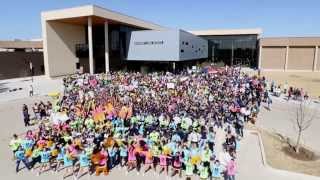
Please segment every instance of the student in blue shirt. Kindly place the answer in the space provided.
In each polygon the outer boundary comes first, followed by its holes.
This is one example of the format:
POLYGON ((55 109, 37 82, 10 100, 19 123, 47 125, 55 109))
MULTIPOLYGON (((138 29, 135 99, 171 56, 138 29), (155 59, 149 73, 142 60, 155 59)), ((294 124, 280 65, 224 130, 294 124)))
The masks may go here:
POLYGON ((26 139, 22 141, 21 145, 24 150, 27 150, 32 149, 32 148, 34 144, 33 140, 29 139, 26 139))
POLYGON ((28 161, 26 157, 25 158, 25 153, 21 146, 20 145, 18 149, 15 153, 16 161, 16 173, 18 173, 19 169, 20 162, 22 161, 29 171, 31 169, 28 161))
POLYGON ((207 138, 209 147, 212 152, 214 150, 215 138, 215 133, 213 127, 210 127, 209 130, 207 138))
POLYGON ((128 154, 127 144, 124 142, 125 143, 121 145, 119 149, 120 153, 120 163, 121 167, 125 166, 127 162, 128 154))
POLYGON ((48 148, 44 148, 40 153, 41 161, 41 165, 39 171, 37 175, 39 175, 44 171, 46 171, 48 166, 49 166, 49 171, 50 169, 50 164, 51 150, 48 148))
POLYGON ((56 157, 57 162, 56 169, 55 167, 55 172, 58 172, 59 170, 60 165, 63 163, 64 159, 65 151, 65 147, 61 145, 57 146, 61 148, 58 148, 58 152, 59 150, 58 154, 57 159, 56 157))
POLYGON ((73 160, 70 154, 69 153, 65 153, 64 156, 63 161, 65 172, 62 179, 64 179, 70 175, 68 174, 71 169, 72 173, 71 175, 75 176, 73 177, 76 178, 75 175, 74 171, 73 160))
POLYGON ((215 160, 214 164, 212 164, 211 168, 211 172, 213 180, 219 180, 223 177, 221 175, 222 171, 222 168, 220 164, 219 160, 215 160))
POLYGON ((181 142, 181 137, 176 133, 171 137, 173 138, 171 138, 173 142, 181 142))
POLYGON ((114 146, 110 147, 107 149, 109 157, 108 162, 108 169, 112 169, 116 164, 116 159, 117 161, 116 156, 117 152, 117 148, 113 145, 114 146))
POLYGON ((90 175, 90 161, 88 155, 84 150, 79 150, 82 152, 80 152, 78 157, 79 161, 79 165, 80 165, 79 171, 78 171, 76 176, 77 178, 78 179, 84 175, 86 174, 90 175), (84 171, 85 173, 85 174, 83 173, 84 171))

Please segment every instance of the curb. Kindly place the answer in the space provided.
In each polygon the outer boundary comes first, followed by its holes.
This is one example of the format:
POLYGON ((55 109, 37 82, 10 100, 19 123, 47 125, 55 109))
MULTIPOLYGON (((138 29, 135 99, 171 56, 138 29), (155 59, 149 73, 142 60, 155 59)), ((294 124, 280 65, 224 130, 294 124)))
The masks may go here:
POLYGON ((307 174, 296 172, 285 170, 274 168, 269 165, 266 158, 264 146, 260 132, 256 130, 246 130, 251 134, 256 135, 258 138, 260 150, 263 164, 265 167, 274 171, 282 172, 283 173, 287 173, 302 177, 314 178, 318 178, 320 180, 320 178, 319 176, 315 176, 307 174))
POLYGON ((262 138, 260 132, 259 132, 255 130, 247 130, 249 133, 254 134, 258 137, 259 144, 261 156, 262 158, 263 165, 267 167, 271 167, 267 164, 266 158, 264 145, 262 141, 262 138))

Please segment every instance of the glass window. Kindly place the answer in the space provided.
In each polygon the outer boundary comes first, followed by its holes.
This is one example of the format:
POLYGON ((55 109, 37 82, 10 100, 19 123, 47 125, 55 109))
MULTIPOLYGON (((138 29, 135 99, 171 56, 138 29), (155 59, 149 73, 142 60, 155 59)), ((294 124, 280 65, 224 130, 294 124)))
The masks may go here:
POLYGON ((208 55, 210 57, 216 62, 223 62, 229 65, 240 65, 244 66, 257 67, 257 35, 223 35, 219 36, 202 36, 209 40, 209 49, 211 49, 208 55))
POLYGON ((111 50, 118 50, 119 48, 119 43, 120 45, 119 38, 119 32, 117 31, 112 31, 111 34, 111 50))

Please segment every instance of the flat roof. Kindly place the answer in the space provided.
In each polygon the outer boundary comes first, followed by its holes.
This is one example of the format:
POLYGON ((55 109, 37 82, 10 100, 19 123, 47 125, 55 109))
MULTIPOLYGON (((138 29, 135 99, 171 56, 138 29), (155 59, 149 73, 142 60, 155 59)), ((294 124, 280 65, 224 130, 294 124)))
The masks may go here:
POLYGON ((260 28, 254 28, 250 29, 215 29, 201 30, 197 30, 187 31, 195 35, 201 36, 218 35, 246 35, 250 34, 254 35, 258 35, 262 34, 262 29, 260 28))
POLYGON ((263 46, 320 46, 320 37, 268 37, 266 38, 261 38, 260 41, 260 45, 263 46))
POLYGON ((65 20, 72 21, 72 19, 76 21, 78 21, 74 19, 79 19, 80 21, 85 22, 86 17, 92 16, 100 19, 100 21, 104 22, 106 21, 117 22, 134 26, 146 29, 155 30, 161 30, 168 29, 164 27, 154 23, 143 20, 117 12, 107 9, 94 5, 85 5, 83 6, 79 6, 70 8, 62 9, 55 10, 45 11, 41 13, 42 20, 46 21, 59 20, 65 20))
POLYGON ((41 49, 43 48, 43 44, 42 41, 0 41, 0 48, 9 49, 26 49, 30 48, 41 49))

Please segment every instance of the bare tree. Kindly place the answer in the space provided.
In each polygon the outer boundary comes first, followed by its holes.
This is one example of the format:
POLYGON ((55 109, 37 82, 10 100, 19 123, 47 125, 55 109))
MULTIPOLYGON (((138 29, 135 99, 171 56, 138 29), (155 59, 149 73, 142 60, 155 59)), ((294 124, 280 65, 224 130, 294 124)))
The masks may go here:
POLYGON ((296 153, 298 154, 300 151, 301 142, 301 138, 303 134, 304 131, 308 129, 311 125, 316 116, 316 110, 312 109, 310 106, 310 102, 303 100, 302 99, 299 103, 299 104, 295 109, 294 113, 294 117, 292 120, 294 127, 298 134, 297 135, 296 144, 295 142, 294 148, 296 153))

